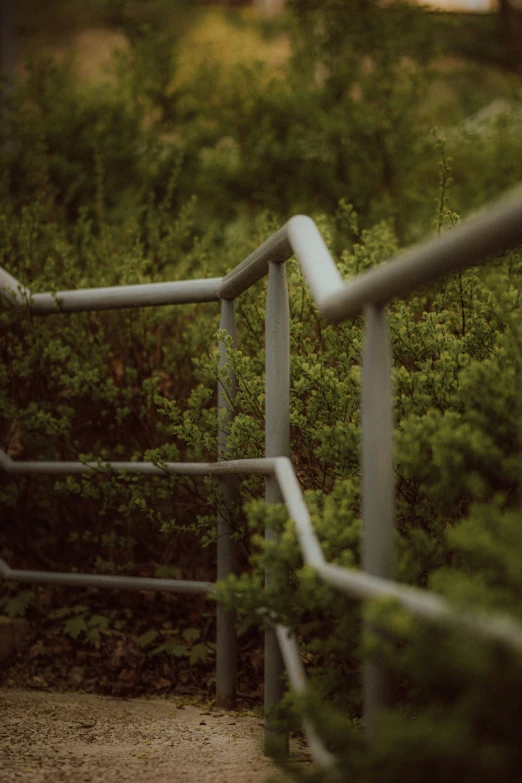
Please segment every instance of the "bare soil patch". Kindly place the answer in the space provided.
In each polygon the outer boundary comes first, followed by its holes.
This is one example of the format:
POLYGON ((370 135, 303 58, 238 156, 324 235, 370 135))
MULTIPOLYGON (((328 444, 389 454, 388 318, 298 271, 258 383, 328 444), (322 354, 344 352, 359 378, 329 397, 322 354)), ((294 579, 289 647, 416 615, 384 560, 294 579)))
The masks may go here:
MULTIPOLYGON (((84 694, 48 693, 0 689, 0 764, 2 783, 48 783, 60 781, 79 783, 142 781, 150 783, 262 783, 268 779, 283 783, 285 777, 262 753, 263 726, 260 719, 251 715, 183 704, 178 700, 130 700, 84 694)), ((291 760, 305 764, 310 761, 306 750, 293 740, 291 760)))

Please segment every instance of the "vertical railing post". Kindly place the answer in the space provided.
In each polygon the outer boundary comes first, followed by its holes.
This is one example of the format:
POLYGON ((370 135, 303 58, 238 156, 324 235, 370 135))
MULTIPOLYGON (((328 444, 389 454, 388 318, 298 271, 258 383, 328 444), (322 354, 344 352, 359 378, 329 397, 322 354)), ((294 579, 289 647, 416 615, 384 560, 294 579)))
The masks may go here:
MULTIPOLYGON (((266 365, 265 442, 266 457, 289 456, 289 437, 290 357, 289 306, 285 264, 269 263, 265 337, 266 365)), ((275 630, 269 628, 265 633, 264 696, 265 714, 265 752, 272 755, 287 752, 288 736, 277 729, 270 717, 270 712, 284 695, 284 665, 275 630)), ((266 479, 265 498, 267 504, 279 503, 283 501, 276 479, 272 477, 266 479)), ((277 542, 277 534, 267 527, 265 534, 266 541, 277 542)), ((265 585, 269 588, 273 578, 272 569, 266 568, 265 585)))
MULTIPOLYGON (((394 503, 392 386, 391 381, 391 351, 385 310, 381 307, 369 306, 365 309, 366 322, 363 353, 362 382, 362 466, 363 570, 371 575, 393 579, 395 570, 394 543, 394 503)), ((366 662, 363 671, 363 701, 366 726, 369 740, 375 739, 376 718, 379 711, 390 703, 390 683, 386 671, 375 663, 366 662)))
MULTIPOLYGON (((218 602, 217 611, 216 655, 216 702, 219 706, 229 709, 233 708, 236 702, 237 648, 236 613, 225 609, 218 602)), ((237 572, 237 545, 233 537, 233 528, 230 521, 230 510, 238 505, 238 476, 230 475, 219 478, 220 499, 218 504, 217 527, 217 580, 225 579, 228 575, 237 572)), ((234 373, 228 368, 226 345, 222 339, 219 344, 218 414, 218 461, 229 459, 227 439, 234 414, 234 400, 236 392, 236 381, 234 373)), ((234 301, 222 300, 220 328, 227 331, 231 338, 233 347, 237 347, 237 334, 234 301)))

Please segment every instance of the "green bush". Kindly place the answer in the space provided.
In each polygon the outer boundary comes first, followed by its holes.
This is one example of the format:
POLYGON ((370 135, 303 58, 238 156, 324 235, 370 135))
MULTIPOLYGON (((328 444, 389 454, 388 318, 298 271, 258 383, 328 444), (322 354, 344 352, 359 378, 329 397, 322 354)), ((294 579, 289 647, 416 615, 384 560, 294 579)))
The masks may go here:
MULTIPOLYGON (((11 112, 11 141, 1 152, 0 264, 35 292, 223 275, 299 209, 312 213, 345 279, 384 261, 433 226, 441 232, 459 219, 448 207, 467 213, 521 178, 515 129, 502 121, 485 136, 430 134, 435 118, 423 101, 431 80, 430 24, 421 10, 402 6, 295 0, 294 58, 280 79, 261 65, 229 71, 207 61, 189 86, 177 82, 175 42, 167 33, 156 48, 152 32, 127 22, 130 50, 120 58, 115 82, 96 93, 50 62, 34 61, 17 91, 11 112)), ((161 574, 166 567, 182 568, 184 578, 213 578, 217 487, 211 480, 108 475, 103 463, 119 459, 165 461, 215 460, 217 451, 218 315, 215 305, 35 317, 1 303, 0 435, 4 450, 17 459, 99 460, 99 470, 79 478, 0 477, 1 546, 12 566, 117 573, 161 574)), ((402 581, 434 589, 465 606, 519 613, 519 440, 518 389, 521 251, 514 250, 490 264, 446 279, 388 308, 394 363, 398 575, 402 581)), ((222 599, 239 611, 242 627, 279 620, 296 629, 312 685, 310 699, 293 704, 294 715, 313 714, 328 744, 340 755, 343 774, 365 781, 519 778, 519 754, 512 727, 518 725, 518 704, 510 685, 518 675, 519 660, 493 645, 480 648, 470 637, 419 625, 388 606, 372 609, 389 628, 388 644, 364 644, 396 672, 398 709, 385 716, 378 744, 368 753, 360 731, 361 608, 324 585, 303 565, 292 524, 281 507, 265 508, 261 478, 242 479, 240 509, 230 509, 241 551, 241 572, 220 587, 222 599), (265 544, 262 533, 268 524, 280 533, 279 545, 265 544), (267 562, 277 574, 269 591, 261 589, 267 562)), ((361 317, 334 328, 320 318, 297 264, 288 262, 291 319, 291 456, 327 560, 350 568, 359 566, 361 533, 359 455, 361 317)), ((235 458, 264 455, 264 305, 267 286, 263 281, 238 299, 239 348, 228 347, 228 361, 238 378, 235 418, 227 443, 235 458)), ((211 649, 206 638, 140 626, 137 644, 148 658, 165 653, 198 661, 211 649)), ((123 620, 118 616, 77 602, 60 617, 65 635, 89 643, 123 620)), ((33 610, 33 593, 8 591, 2 608, 15 616, 33 610)))
MULTIPOLYGON (((170 439, 154 409, 154 394, 168 391, 176 377, 174 394, 180 403, 190 394, 194 381, 190 361, 191 347, 211 338, 216 326, 216 307, 155 308, 132 311, 60 315, 38 318, 2 305, 2 406, 4 450, 26 459, 99 459, 101 469, 94 477, 70 477, 62 481, 46 478, 29 477, 2 481, 9 541, 18 539, 14 520, 25 517, 30 551, 38 553, 39 537, 53 542, 61 529, 63 542, 58 560, 50 554, 39 553, 56 565, 65 556, 70 565, 92 565, 96 556, 119 568, 133 562, 147 561, 151 552, 158 554, 166 545, 158 540, 159 528, 170 530, 176 516, 183 531, 189 527, 183 505, 173 510, 172 496, 185 497, 193 516, 194 508, 206 509, 202 485, 196 481, 183 483, 175 477, 152 480, 130 475, 110 479, 103 469, 103 462, 112 459, 159 459, 158 449, 163 446, 162 459, 183 459, 183 446, 170 439), (77 511, 77 495, 84 498, 80 520, 77 511), (74 546, 64 551, 68 538, 74 546)), ((191 216, 188 210, 172 221, 168 203, 147 209, 142 229, 139 212, 124 228, 109 227, 102 238, 86 217, 69 229, 49 216, 46 204, 37 203, 18 212, 6 208, 2 215, 1 264, 20 280, 30 282, 32 290, 60 291, 78 285, 124 284, 155 281, 170 274, 172 255, 191 242, 191 216), (144 250, 145 236, 149 238, 147 256, 144 250)), ((193 246, 177 269, 188 277, 206 274, 205 245, 192 241, 193 246)))

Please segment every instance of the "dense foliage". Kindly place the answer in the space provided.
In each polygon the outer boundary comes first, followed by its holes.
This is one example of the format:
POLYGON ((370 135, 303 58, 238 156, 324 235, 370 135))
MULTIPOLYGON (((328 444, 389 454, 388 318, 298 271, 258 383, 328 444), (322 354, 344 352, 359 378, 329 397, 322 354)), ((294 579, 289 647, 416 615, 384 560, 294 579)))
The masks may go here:
MULTIPOLYGON (((36 292, 222 275, 297 211, 311 212, 346 279, 391 257, 407 242, 435 229, 438 233, 522 178, 522 161, 515 114, 506 113, 485 126, 431 130, 441 124, 432 18, 402 3, 383 10, 377 3, 293 0, 293 58, 278 72, 266 64, 233 66, 203 61, 186 80, 180 71, 176 33, 139 26, 119 8, 129 47, 118 54, 113 79, 94 89, 48 58, 33 57, 13 94, 1 154, 0 265, 36 292)), ((37 317, 1 304, 0 406, 2 448, 15 459, 99 460, 99 471, 79 478, 0 477, 1 545, 6 560, 21 567, 214 579, 216 485, 209 480, 109 476, 102 463, 114 459, 166 461, 215 460, 217 448, 218 308, 205 305, 37 317)), ((520 613, 519 414, 518 367, 522 252, 515 250, 483 267, 458 274, 389 307, 394 362, 398 575, 403 582, 432 588, 464 606, 520 613)), ((241 572, 221 587, 221 597, 239 610, 244 637, 250 623, 276 616, 298 631, 313 689, 307 703, 288 703, 289 711, 313 713, 329 745, 342 757, 343 774, 363 781, 520 779, 519 706, 512 683, 520 674, 519 658, 451 631, 423 627, 388 605, 371 609, 388 629, 386 643, 362 642, 396 672, 398 710, 384 717, 379 743, 368 754, 360 732, 361 608, 323 585, 302 564, 293 528, 282 508, 265 508, 260 478, 241 482, 241 509, 230 509, 240 545, 241 572), (279 573, 269 593, 261 588, 267 559, 279 573), (261 534, 268 523, 281 532, 278 546, 265 544, 261 534)), ((361 318, 334 328, 320 318, 295 261, 288 265, 291 319, 291 455, 327 559, 356 568, 360 558, 359 413, 361 318)), ((6 613, 54 621, 55 632, 95 651, 123 640, 141 667, 161 660, 163 691, 178 683, 175 662, 183 658, 200 683, 211 683, 203 664, 213 662, 212 619, 193 610, 187 625, 177 628, 181 609, 162 601, 132 625, 133 605, 108 610, 99 594, 56 608, 67 599, 9 587, 2 600, 6 613)), ((264 282, 238 299, 239 349, 228 348, 228 360, 239 380, 229 447, 236 458, 264 455, 264 282)), ((32 649, 31 658, 48 655, 40 641, 32 649)), ((511 75, 508 90, 520 97, 520 87, 511 75)))

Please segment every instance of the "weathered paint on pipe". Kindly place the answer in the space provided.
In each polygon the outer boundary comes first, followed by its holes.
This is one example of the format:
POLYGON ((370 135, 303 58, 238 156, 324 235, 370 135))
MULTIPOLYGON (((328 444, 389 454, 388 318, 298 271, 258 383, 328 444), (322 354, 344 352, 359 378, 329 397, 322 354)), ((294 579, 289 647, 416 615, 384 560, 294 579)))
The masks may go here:
POLYGON ((253 459, 230 460, 226 462, 204 463, 165 463, 160 466, 150 462, 107 462, 37 461, 20 461, 12 460, 4 451, 0 450, 0 468, 11 474, 85 474, 94 472, 109 473, 116 472, 163 476, 170 474, 177 475, 223 475, 236 474, 270 476, 274 474, 275 468, 275 460, 263 458, 253 459))
POLYGON ((14 305, 23 304, 29 302, 31 295, 30 290, 22 285, 18 280, 11 275, 4 269, 0 267, 0 297, 14 305))
POLYGON ((213 278, 201 280, 178 281, 65 291, 53 293, 32 293, 3 269, 0 275, 0 293, 2 297, 14 304, 25 306, 33 313, 43 315, 58 313, 109 310, 166 305, 185 304, 218 301, 217 288, 223 278, 213 278))

